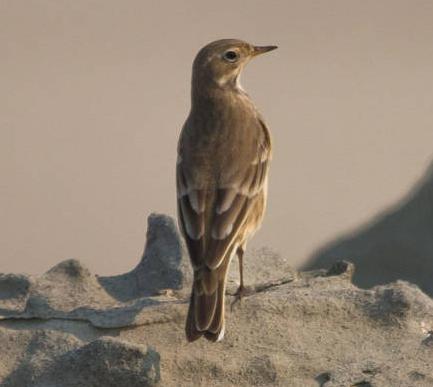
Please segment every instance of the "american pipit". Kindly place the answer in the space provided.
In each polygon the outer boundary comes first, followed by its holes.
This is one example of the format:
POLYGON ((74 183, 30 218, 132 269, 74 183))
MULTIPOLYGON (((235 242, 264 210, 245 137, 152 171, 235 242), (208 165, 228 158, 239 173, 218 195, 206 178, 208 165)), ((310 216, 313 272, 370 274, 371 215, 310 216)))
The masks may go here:
POLYGON ((185 238, 194 272, 194 278, 186 326, 186 336, 189 341, 194 341, 203 335, 211 341, 220 341, 224 335, 224 299, 227 269, 234 253, 238 254, 240 273, 240 284, 237 294, 241 297, 244 289, 243 280, 243 258, 247 241, 260 226, 265 210, 267 186, 267 176, 271 154, 271 143, 269 131, 254 104, 239 84, 239 76, 244 66, 255 56, 273 50, 276 46, 257 47, 240 40, 225 39, 213 42, 201 49, 194 60, 192 76, 191 110, 182 130, 178 144, 177 183, 178 212, 180 227, 185 238))

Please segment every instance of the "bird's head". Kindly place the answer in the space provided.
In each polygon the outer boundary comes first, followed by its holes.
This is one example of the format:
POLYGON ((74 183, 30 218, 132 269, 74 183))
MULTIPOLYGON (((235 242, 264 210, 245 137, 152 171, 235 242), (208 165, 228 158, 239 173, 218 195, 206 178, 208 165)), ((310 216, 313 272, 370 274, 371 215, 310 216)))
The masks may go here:
POLYGON ((202 48, 197 55, 193 64, 193 86, 200 87, 213 84, 222 87, 238 87, 239 77, 240 73, 245 65, 255 56, 268 52, 277 48, 277 46, 255 46, 241 40, 233 39, 222 39, 210 43, 202 48))

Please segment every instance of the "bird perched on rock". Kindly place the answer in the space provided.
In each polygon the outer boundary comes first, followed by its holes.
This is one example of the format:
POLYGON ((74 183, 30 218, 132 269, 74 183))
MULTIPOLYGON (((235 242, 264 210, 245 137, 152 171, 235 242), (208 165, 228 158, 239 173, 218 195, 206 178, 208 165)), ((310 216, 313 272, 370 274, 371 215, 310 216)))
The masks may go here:
POLYGON ((220 341, 224 335, 224 300, 227 270, 232 256, 236 253, 239 259, 240 281, 237 297, 241 298, 244 291, 243 276, 243 257, 248 240, 260 226, 264 215, 266 202, 268 169, 271 156, 271 141, 269 131, 256 107, 240 85, 239 80, 242 69, 253 57, 278 48, 274 46, 254 46, 238 39, 224 39, 210 43, 201 49, 194 60, 192 76, 191 109, 180 136, 178 146, 177 173, 177 195, 179 224, 185 238, 194 272, 194 278, 186 326, 186 338, 192 342, 203 335, 210 341, 220 341))

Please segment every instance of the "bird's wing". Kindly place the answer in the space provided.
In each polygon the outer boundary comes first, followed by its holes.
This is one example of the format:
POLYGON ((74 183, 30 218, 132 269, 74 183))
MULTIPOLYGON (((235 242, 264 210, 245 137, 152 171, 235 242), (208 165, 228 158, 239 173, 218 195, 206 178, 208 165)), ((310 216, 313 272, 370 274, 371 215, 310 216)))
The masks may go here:
MULTIPOLYGON (((211 271, 220 265, 235 240, 238 233, 243 224, 256 197, 262 190, 265 183, 271 156, 271 149, 269 133, 264 123, 260 121, 261 131, 261 137, 257 144, 257 150, 251 158, 245 162, 234 165, 230 175, 221 187, 212 190, 200 188, 194 181, 187 165, 183 161, 182 149, 180 147, 177 168, 177 182, 179 222, 184 234, 189 251, 192 263, 195 269, 205 266, 211 271)), ((214 289, 205 289, 209 292, 214 289)))

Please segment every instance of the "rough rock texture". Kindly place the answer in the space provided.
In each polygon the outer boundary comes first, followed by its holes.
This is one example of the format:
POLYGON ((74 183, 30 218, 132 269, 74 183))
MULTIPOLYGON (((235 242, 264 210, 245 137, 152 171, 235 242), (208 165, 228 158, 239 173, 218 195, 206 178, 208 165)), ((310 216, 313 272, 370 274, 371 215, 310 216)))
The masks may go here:
POLYGON ((160 361, 159 354, 155 351, 142 345, 136 345, 108 337, 95 340, 85 344, 71 335, 47 330, 37 330, 33 332, 21 333, 15 336, 15 340, 27 340, 26 350, 18 365, 3 381, 2 386, 36 386, 40 387, 71 386, 138 386, 154 386, 160 381, 160 361))
POLYGON ((55 318, 90 321, 95 327, 105 328, 124 327, 145 323, 151 313, 165 320, 165 303, 174 301, 165 290, 169 289, 182 293, 182 289, 188 289, 182 285, 190 284, 191 275, 184 249, 173 219, 162 215, 150 215, 148 222, 147 243, 143 257, 137 267, 130 272, 122 275, 110 277, 99 277, 93 274, 78 261, 74 259, 63 261, 39 277, 10 274, 0 274, 0 319, 11 318, 39 318, 46 319, 55 318))
POLYGON ((146 296, 151 296, 162 292, 166 289, 171 289, 182 292, 187 289, 191 282, 192 274, 189 264, 185 247, 180 237, 174 220, 168 216, 153 214, 148 217, 148 228, 146 238, 146 244, 142 259, 138 265, 131 272, 117 276, 107 277, 99 277, 99 282, 111 296, 120 301, 126 301, 135 299, 146 296))
POLYGON ((184 325, 190 281, 190 273, 186 255, 173 220, 165 216, 154 215, 149 218, 148 240, 142 262, 130 273, 113 277, 96 277, 75 260, 62 262, 40 277, 0 274, 0 384, 7 386, 61 387, 66 386, 141 386, 158 384, 164 386, 365 386, 433 386, 433 301, 415 285, 400 281, 366 290, 357 288, 350 281, 356 269, 350 262, 339 262, 326 269, 296 274, 284 258, 267 249, 254 251, 246 257, 246 277, 251 294, 232 307, 230 295, 237 287, 237 260, 233 261, 228 290, 226 338, 216 345, 202 340, 189 344, 184 339, 184 325))

